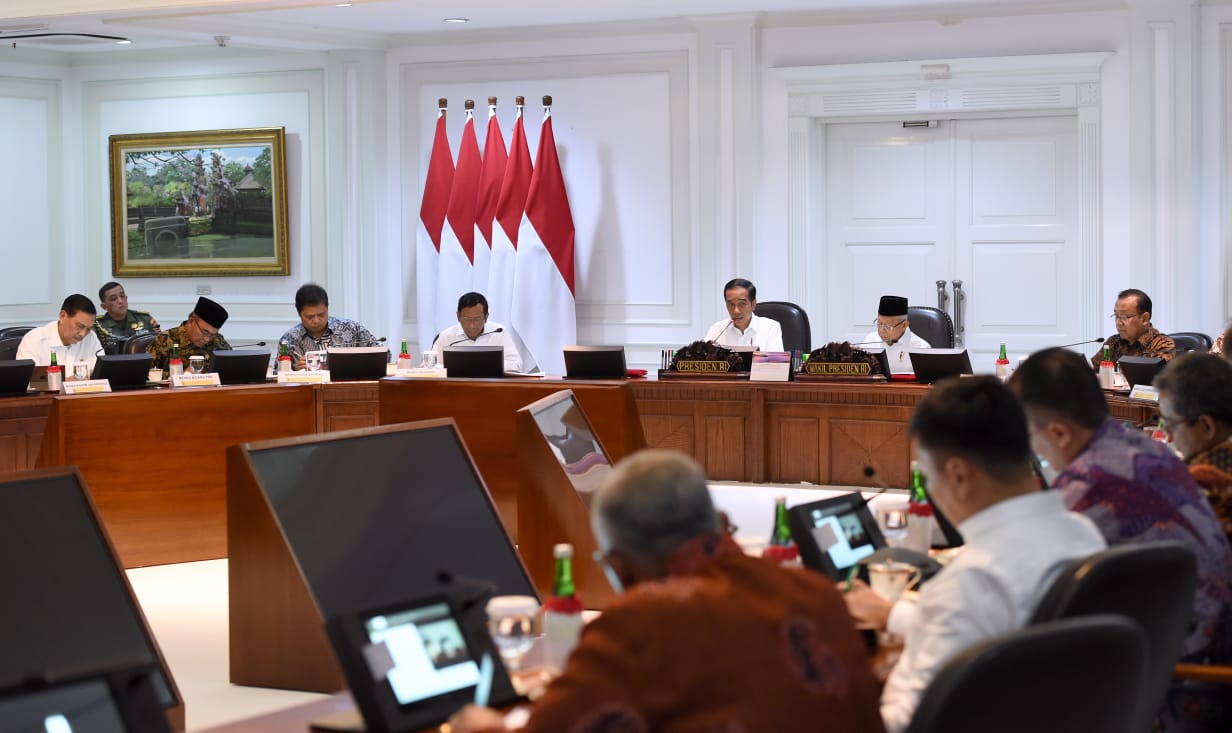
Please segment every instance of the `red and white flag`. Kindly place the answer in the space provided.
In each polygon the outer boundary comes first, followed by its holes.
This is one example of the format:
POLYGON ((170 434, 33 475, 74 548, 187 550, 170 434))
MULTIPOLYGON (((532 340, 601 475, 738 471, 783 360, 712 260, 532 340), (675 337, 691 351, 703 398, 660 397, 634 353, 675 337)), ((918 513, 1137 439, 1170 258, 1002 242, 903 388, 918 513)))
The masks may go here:
POLYGON ((454 166, 446 129, 446 101, 441 99, 426 178, 423 187, 420 214, 421 226, 417 235, 416 264, 416 286, 418 337, 421 349, 426 350, 437 332, 435 313, 439 253, 443 228, 454 175, 454 166))
MULTIPOLYGON (((523 123, 523 105, 519 102, 507 160, 500 185, 492 235, 492 255, 487 296, 491 310, 497 320, 511 323, 518 235, 524 213, 526 198, 533 169, 523 123)), ((523 358, 526 365, 531 362, 523 358)))
POLYGON ((576 344, 575 281, 575 231, 565 185, 554 140, 549 97, 545 97, 545 116, 525 207, 525 217, 519 234, 513 310, 513 323, 540 368, 547 374, 564 374, 563 346, 576 344))
POLYGON ((479 233, 476 242, 476 254, 473 279, 473 289, 484 293, 488 298, 490 311, 498 321, 508 321, 508 306, 498 309, 492 301, 490 269, 493 258, 493 231, 501 185, 508 157, 496 112, 495 96, 489 99, 489 117, 484 147, 477 203, 476 226, 479 233))
POLYGON ((447 223, 442 229, 440 255, 438 269, 435 321, 438 330, 456 323, 457 302, 460 296, 473 289, 473 266, 475 255, 477 197, 482 166, 474 127, 473 110, 468 108, 447 210, 447 223))

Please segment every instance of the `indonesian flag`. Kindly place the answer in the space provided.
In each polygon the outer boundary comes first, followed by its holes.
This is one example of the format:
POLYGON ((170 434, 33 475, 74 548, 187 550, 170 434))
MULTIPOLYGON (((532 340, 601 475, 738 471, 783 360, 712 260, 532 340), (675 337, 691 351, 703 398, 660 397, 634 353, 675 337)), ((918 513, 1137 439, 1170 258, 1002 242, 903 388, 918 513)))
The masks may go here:
POLYGON ((508 320, 508 303, 499 309, 495 307, 490 290, 490 267, 493 257, 493 231, 501 185, 507 162, 507 156, 503 137, 496 114, 495 97, 489 99, 489 117, 483 155, 477 203, 476 228, 479 233, 476 243, 476 254, 473 279, 473 289, 485 293, 488 298, 490 312, 496 314, 495 320, 508 320))
POLYGON ((437 293, 435 313, 436 327, 440 329, 456 322, 457 303, 460 296, 473 289, 473 266, 475 254, 477 196, 479 188, 481 160, 474 128, 473 111, 468 108, 447 210, 447 223, 442 231, 437 283, 437 293))
POLYGON ((564 375, 563 346, 576 344, 576 328, 574 274, 575 230, 555 144, 550 109, 550 98, 545 98, 545 113, 534 170, 530 182, 523 223, 519 234, 513 312, 513 322, 540 368, 547 374, 564 375))
MULTIPOLYGON (((523 105, 518 104, 508 158, 505 164, 495 212, 495 225, 492 231, 492 254, 487 295, 492 313, 498 321, 506 320, 511 323, 513 300, 517 243, 532 172, 532 165, 523 123, 523 105)), ((529 366, 530 361, 524 358, 524 362, 529 366)))
MULTIPOLYGON (((422 195, 420 215, 422 226, 417 234, 416 273, 417 321, 420 348, 426 350, 437 332, 435 313, 439 251, 443 226, 454 175, 454 166, 445 124, 446 102, 441 99, 432 149, 422 195)), ((456 303, 450 313, 456 312, 456 303)))

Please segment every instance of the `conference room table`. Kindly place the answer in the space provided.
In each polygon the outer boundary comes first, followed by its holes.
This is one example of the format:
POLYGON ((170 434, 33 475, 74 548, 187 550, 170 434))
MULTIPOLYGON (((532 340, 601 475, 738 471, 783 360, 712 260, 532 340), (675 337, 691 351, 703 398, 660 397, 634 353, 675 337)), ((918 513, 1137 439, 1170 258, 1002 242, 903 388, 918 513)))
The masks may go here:
MULTIPOLYGON (((912 410, 929 386, 909 383, 756 382, 707 379, 570 380, 549 378, 469 379, 389 378, 379 381, 313 385, 262 385, 189 389, 156 389, 93 395, 44 395, 0 399, 0 474, 41 466, 78 465, 84 476, 124 565, 130 567, 226 557, 225 456, 227 446, 245 442, 440 417, 453 417, 512 534, 516 530, 516 493, 522 470, 516 451, 516 409, 559 389, 573 389, 608 451, 616 459, 642 445, 677 449, 696 457, 713 481, 864 486, 907 486, 911 455, 906 429, 912 410), (876 476, 866 477, 864 466, 873 466, 876 476)), ((1139 423, 1152 423, 1158 411, 1155 404, 1108 394, 1112 415, 1139 423)))

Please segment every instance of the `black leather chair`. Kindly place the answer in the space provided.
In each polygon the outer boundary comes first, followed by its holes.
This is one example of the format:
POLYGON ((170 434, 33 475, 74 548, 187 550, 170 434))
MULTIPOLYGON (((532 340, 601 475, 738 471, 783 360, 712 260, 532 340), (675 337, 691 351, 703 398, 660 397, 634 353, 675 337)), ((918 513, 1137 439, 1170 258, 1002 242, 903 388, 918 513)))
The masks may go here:
POLYGON ((0 361, 8 360, 12 360, 16 358, 16 353, 22 340, 22 336, 11 336, 9 337, 0 337, 0 361))
POLYGON ((35 326, 12 326, 8 327, 0 328, 0 338, 15 337, 23 336, 30 331, 34 330, 35 326))
POLYGON ((800 306, 790 302, 772 301, 762 302, 758 301, 754 312, 759 316, 773 319, 781 325, 784 349, 788 351, 800 351, 804 353, 811 353, 811 328, 807 314, 800 306))
POLYGON ((908 311, 909 327, 912 332, 926 341, 934 348, 952 348, 955 344, 955 332, 952 320, 948 314, 940 309, 926 306, 909 306, 908 311))
POLYGON ((145 353, 158 336, 158 333, 146 333, 129 337, 123 340, 122 346, 120 348, 120 353, 131 354, 145 353))
POLYGON ((1148 646, 1148 660, 1141 694, 1135 698, 1138 704, 1136 723, 1125 731, 1149 731, 1163 702, 1190 623, 1196 584, 1196 562, 1192 551, 1179 541, 1119 545, 1073 563, 1058 576, 1036 609, 1031 623, 1045 622, 1084 615, 1113 613, 1129 617, 1144 630, 1148 646))
POLYGON ((1206 334, 1199 332, 1179 332, 1177 333, 1167 334, 1175 341, 1177 354, 1191 351, 1209 352, 1213 344, 1213 338, 1206 334))
POLYGON ((1129 733, 1132 729, 1134 706, 1128 703, 1136 698, 1147 656, 1145 636, 1134 622, 1117 615, 1098 615, 1035 626, 984 642, 961 653, 942 668, 923 693, 906 733, 1129 733))

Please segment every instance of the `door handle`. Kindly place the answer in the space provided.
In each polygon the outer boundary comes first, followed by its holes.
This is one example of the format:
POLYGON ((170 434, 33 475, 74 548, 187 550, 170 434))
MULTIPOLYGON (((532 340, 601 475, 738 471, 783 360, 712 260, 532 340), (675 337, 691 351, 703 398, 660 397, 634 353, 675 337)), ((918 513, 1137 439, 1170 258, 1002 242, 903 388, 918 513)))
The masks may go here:
POLYGON ((962 287, 962 280, 952 280, 954 295, 954 303, 955 347, 963 347, 965 343, 965 306, 966 294, 962 287))
POLYGON ((947 281, 940 279, 935 281, 937 290, 937 308, 943 312, 947 312, 948 308, 949 295, 946 289, 947 287, 947 281))

